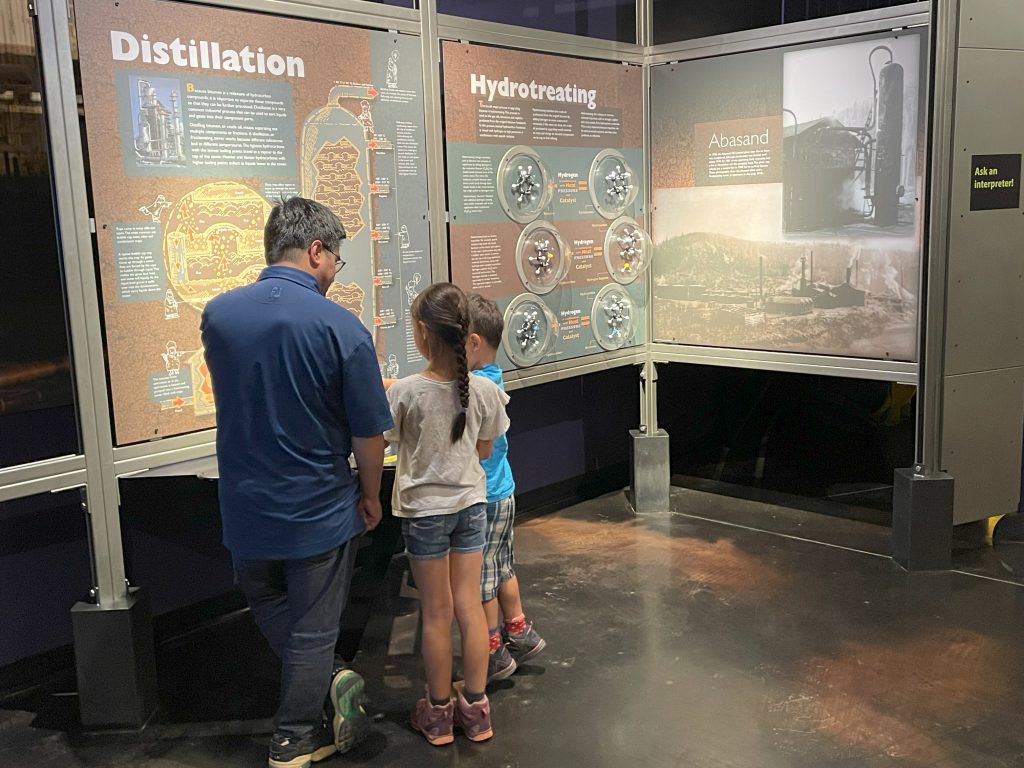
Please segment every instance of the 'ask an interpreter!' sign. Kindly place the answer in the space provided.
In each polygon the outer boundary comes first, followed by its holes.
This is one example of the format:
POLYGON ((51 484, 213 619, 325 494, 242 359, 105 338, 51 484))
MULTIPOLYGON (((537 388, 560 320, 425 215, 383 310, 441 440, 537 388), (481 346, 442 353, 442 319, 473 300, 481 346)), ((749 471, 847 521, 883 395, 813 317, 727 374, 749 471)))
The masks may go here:
POLYGON ((1020 193, 1022 156, 1018 154, 1003 154, 999 155, 976 155, 972 157, 972 182, 970 204, 970 211, 1006 209, 1016 209, 1020 207, 1020 193))

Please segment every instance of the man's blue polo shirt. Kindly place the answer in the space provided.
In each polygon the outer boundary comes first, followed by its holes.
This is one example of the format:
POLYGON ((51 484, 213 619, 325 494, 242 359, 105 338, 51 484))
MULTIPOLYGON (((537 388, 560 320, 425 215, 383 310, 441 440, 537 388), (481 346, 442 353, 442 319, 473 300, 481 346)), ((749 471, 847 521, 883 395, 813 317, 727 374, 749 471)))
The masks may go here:
POLYGON ((314 276, 289 266, 277 265, 266 268, 256 282, 214 298, 204 309, 201 328, 206 360, 211 374, 217 410, 217 450, 220 476, 219 493, 225 544, 235 558, 262 560, 300 559, 328 551, 365 530, 357 508, 358 484, 348 463, 352 437, 371 437, 391 428, 392 421, 371 336, 352 313, 320 295, 314 276))

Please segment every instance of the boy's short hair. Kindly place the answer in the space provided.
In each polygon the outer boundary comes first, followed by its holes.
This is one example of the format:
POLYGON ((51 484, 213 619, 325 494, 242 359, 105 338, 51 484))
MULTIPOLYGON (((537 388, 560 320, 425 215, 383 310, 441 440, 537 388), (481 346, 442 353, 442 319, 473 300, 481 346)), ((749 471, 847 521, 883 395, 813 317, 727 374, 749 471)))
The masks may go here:
POLYGON ((504 319, 495 302, 476 293, 471 293, 467 295, 470 311, 470 332, 478 334, 489 346, 496 350, 500 348, 504 326, 504 319))

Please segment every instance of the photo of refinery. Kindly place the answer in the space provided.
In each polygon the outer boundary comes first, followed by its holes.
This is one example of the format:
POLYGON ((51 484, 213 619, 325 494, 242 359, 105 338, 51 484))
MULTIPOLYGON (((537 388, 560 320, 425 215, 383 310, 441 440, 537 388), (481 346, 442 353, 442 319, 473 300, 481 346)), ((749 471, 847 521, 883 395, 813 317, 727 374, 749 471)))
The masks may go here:
POLYGON ((894 250, 889 242, 879 241, 850 247, 841 243, 752 242, 724 235, 697 233, 675 237, 657 246, 658 273, 655 278, 655 338, 661 341, 900 360, 911 360, 915 355, 918 275, 916 252, 911 241, 907 250, 894 250))
POLYGON ((784 229, 789 236, 798 233, 909 236, 913 236, 918 192, 917 123, 919 104, 918 65, 920 58, 920 37, 912 35, 882 41, 872 40, 831 47, 787 52, 783 63, 783 113, 784 229))
POLYGON ((187 166, 182 112, 181 83, 177 79, 129 76, 129 81, 132 106, 133 144, 137 161, 144 165, 171 166, 187 166))

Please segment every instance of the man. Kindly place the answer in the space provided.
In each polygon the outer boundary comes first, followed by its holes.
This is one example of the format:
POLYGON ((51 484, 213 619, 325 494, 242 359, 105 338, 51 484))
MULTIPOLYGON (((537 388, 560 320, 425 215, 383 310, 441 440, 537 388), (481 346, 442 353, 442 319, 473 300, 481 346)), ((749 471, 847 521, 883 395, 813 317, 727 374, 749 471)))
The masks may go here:
POLYGON ((353 746, 369 727, 360 703, 364 682, 355 672, 335 666, 334 648, 351 579, 359 535, 381 521, 379 493, 385 444, 382 432, 393 425, 371 336, 352 313, 324 297, 343 263, 338 252, 346 232, 332 211, 311 200, 295 197, 274 207, 264 231, 267 266, 255 283, 228 292, 208 302, 202 317, 202 338, 215 392, 218 427, 219 493, 225 544, 232 554, 238 583, 262 632, 282 661, 281 694, 269 756, 270 768, 302 768, 353 746), (359 475, 350 471, 349 454, 354 453, 359 475))

